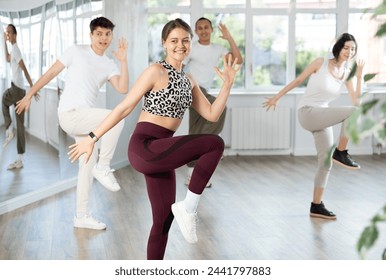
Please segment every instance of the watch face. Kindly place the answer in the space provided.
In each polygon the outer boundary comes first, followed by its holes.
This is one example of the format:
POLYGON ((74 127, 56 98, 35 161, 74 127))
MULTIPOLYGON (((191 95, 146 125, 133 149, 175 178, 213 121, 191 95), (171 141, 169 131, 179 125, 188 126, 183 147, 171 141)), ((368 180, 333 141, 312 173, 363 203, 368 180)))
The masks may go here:
POLYGON ((96 143, 98 140, 98 139, 93 132, 90 132, 89 135, 96 143))

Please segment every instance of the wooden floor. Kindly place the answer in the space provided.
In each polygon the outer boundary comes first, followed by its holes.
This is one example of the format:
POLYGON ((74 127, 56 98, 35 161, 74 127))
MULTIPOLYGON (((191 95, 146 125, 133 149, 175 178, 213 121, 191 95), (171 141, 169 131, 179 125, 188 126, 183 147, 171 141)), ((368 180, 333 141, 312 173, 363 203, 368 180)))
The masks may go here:
MULTIPOLYGON (((69 162, 67 156, 61 156, 57 149, 33 136, 26 132, 26 151, 23 158, 24 167, 20 169, 7 170, 8 165, 17 159, 16 137, 9 143, 7 147, 3 149, 2 145, 5 137, 5 130, 4 126, 0 126, 0 203, 28 193, 36 191, 54 184, 60 180, 75 177, 77 170, 77 165, 69 162)), ((62 135, 61 142, 62 149, 66 149, 66 151, 62 151, 62 155, 67 154, 67 146, 74 141, 65 135, 62 135)))
MULTIPOLYGON (((309 217, 309 209, 312 193, 312 180, 315 168, 315 157, 274 156, 226 157, 221 161, 212 179, 213 187, 205 190, 198 209, 199 219, 197 231, 199 242, 193 246, 185 242, 175 222, 171 227, 165 259, 252 260, 354 260, 359 258, 355 248, 358 237, 371 218, 386 202, 386 155, 356 156, 362 167, 361 171, 351 171, 334 165, 324 200, 327 207, 335 212, 339 218, 334 222, 309 217)), ((107 224, 108 228, 104 231, 74 229, 72 222, 75 204, 75 191, 72 189, 28 206, 0 216, 0 259, 25 260, 53 260, 104 259, 110 260, 133 259, 145 259, 147 238, 151 222, 151 213, 143 176, 128 166, 115 172, 122 187, 121 191, 113 194, 95 182, 91 197, 91 207, 94 215, 107 224)), ((380 259, 386 243, 386 226, 381 224, 380 231, 381 235, 375 246, 367 255, 367 259, 380 259)), ((184 183, 186 168, 177 169, 177 200, 182 199, 187 191, 184 183)))
POLYGON ((7 170, 8 165, 17 159, 16 136, 14 138, 4 150, 2 146, 4 141, 5 130, 3 125, 0 128, 0 184, 0 202, 2 202, 33 191, 56 182, 61 177, 60 172, 60 167, 58 153, 53 147, 48 144, 41 141, 27 133, 26 136, 26 152, 24 155, 24 168, 11 170, 7 170))

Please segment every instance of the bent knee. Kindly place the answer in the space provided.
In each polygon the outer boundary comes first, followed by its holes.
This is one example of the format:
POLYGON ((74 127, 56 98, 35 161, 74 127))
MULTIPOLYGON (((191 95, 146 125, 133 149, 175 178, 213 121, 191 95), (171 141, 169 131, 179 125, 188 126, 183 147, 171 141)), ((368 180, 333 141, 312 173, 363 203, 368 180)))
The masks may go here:
POLYGON ((211 141, 214 148, 221 151, 224 151, 225 145, 224 141, 220 136, 216 135, 211 135, 211 141))

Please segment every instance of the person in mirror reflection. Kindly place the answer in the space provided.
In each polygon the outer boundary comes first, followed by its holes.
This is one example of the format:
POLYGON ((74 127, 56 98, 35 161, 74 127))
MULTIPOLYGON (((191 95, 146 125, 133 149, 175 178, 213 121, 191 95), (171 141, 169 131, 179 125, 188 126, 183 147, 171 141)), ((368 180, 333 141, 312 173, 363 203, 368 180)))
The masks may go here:
MULTIPOLYGON (((217 66, 222 56, 232 54, 232 57, 237 58, 238 64, 242 64, 243 60, 240 51, 226 26, 220 22, 219 29, 221 33, 220 39, 221 38, 229 42, 230 51, 221 45, 212 43, 211 39, 213 31, 212 23, 209 19, 202 17, 195 22, 195 32, 198 37, 197 41, 192 43, 192 49, 189 55, 184 61, 184 69, 187 73, 191 74, 199 85, 201 90, 209 101, 213 103, 216 98, 208 92, 213 82, 215 75, 214 67, 217 66)), ((189 109, 189 134, 214 134, 219 135, 223 129, 225 121, 227 108, 226 107, 217 122, 208 121, 199 114, 191 107, 189 109)), ((190 180, 195 162, 191 162, 187 164, 188 168, 185 185, 189 185, 190 180)), ((211 187, 212 185, 211 181, 209 181, 206 187, 211 187)))
POLYGON ((349 66, 349 62, 356 55, 358 46, 354 36, 345 32, 336 41, 332 49, 332 58, 318 58, 311 62, 309 66, 294 80, 287 85, 272 98, 267 98, 263 105, 268 110, 272 107, 275 109, 280 98, 291 90, 300 85, 308 78, 309 78, 305 92, 301 98, 298 105, 298 118, 302 127, 312 133, 317 152, 318 166, 314 180, 314 186, 313 199, 310 209, 310 216, 315 217, 334 220, 336 216, 333 212, 328 210, 323 203, 322 199, 333 162, 353 170, 359 169, 360 165, 352 159, 347 149, 349 139, 346 130, 347 123, 349 118, 357 108, 360 102, 362 79, 362 74, 365 63, 362 59, 357 59, 356 80, 356 85, 355 90, 352 79, 347 79, 350 72, 349 66), (344 85, 347 90, 352 102, 353 106, 345 106, 329 107, 329 103, 338 98, 344 89, 344 85), (326 156, 331 154, 330 151, 334 145, 333 132, 333 126, 337 124, 341 124, 339 140, 338 144, 332 155, 332 159, 326 161, 326 156))
MULTIPOLYGON (((225 107, 237 72, 240 68, 236 65, 237 59, 233 63, 231 57, 224 57, 224 67, 222 71, 216 68, 217 75, 222 79, 223 83, 216 100, 211 104, 207 99, 194 79, 182 70, 184 58, 189 54, 191 47, 192 30, 186 22, 178 18, 167 22, 162 31, 162 44, 166 54, 165 59, 155 63, 146 68, 137 80, 123 101, 115 107, 111 113, 93 132, 99 139, 119 122, 131 113, 138 103, 143 99, 142 109, 135 129, 130 139, 128 150, 128 158, 133 168, 144 174, 152 211, 153 222, 148 239, 147 250, 147 259, 163 259, 168 239, 168 233, 174 217, 185 239, 190 243, 197 243, 196 227, 197 207, 201 196, 222 155, 224 148, 224 141, 217 135, 205 134, 173 136, 179 126, 186 110, 191 106, 201 115, 208 120, 215 121, 219 118, 225 107), (176 178, 175 169, 184 165, 193 160, 197 160, 187 192, 184 200, 176 202, 176 178)), ((81 142, 72 145, 69 154, 72 161, 85 154, 87 158, 91 155, 95 145, 95 141, 89 137, 81 142)))
MULTIPOLYGON (((59 101, 58 112, 59 123, 62 129, 67 133, 74 136, 76 143, 88 138, 90 133, 112 110, 97 108, 97 96, 100 88, 108 81, 116 91, 123 94, 127 93, 129 84, 127 54, 127 41, 123 38, 118 41, 118 52, 113 51, 113 55, 120 63, 120 69, 114 61, 105 54, 113 39, 113 30, 115 26, 110 20, 104 17, 97 17, 90 22, 90 45, 75 45, 67 49, 36 83, 16 106, 16 112, 20 114, 29 108, 32 97, 63 70, 67 68, 64 89, 59 101)), ((110 162, 114 154, 115 149, 124 124, 123 119, 108 132, 100 143, 99 160, 97 148, 88 157, 87 164, 84 156, 80 159, 78 171, 76 201, 76 214, 74 218, 74 227, 101 230, 107 226, 92 216, 89 210, 89 194, 94 177, 105 187, 111 191, 117 191, 121 188, 113 174, 114 170, 110 168, 110 162)))
MULTIPOLYGON (((5 139, 3 145, 5 149, 15 136, 14 129, 12 122, 10 111, 10 106, 16 106, 16 103, 24 97, 26 93, 24 86, 24 82, 23 73, 31 88, 33 84, 28 71, 24 63, 21 52, 17 43, 17 30, 13 24, 9 24, 4 33, 4 46, 6 61, 10 63, 12 74, 11 86, 3 92, 2 101, 2 109, 6 131, 5 134, 5 139), (12 47, 11 52, 8 51, 7 40, 11 43, 12 47)), ((15 170, 23 167, 23 156, 26 150, 26 144, 24 120, 24 113, 16 115, 16 133, 18 158, 12 163, 8 165, 8 170, 15 170)), ((34 97, 38 100, 39 94, 34 97)))

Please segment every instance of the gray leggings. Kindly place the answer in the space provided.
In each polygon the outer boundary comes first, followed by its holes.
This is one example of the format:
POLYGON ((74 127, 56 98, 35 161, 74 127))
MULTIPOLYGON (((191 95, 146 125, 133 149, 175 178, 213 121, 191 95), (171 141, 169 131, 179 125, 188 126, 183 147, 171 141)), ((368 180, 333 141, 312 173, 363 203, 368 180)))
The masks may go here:
POLYGON ((328 179, 332 165, 332 161, 328 164, 325 163, 326 156, 334 143, 332 126, 341 123, 340 138, 347 138, 345 130, 349 116, 357 109, 353 106, 335 107, 314 107, 304 106, 298 110, 298 116, 299 122, 303 128, 311 132, 314 138, 315 146, 317 151, 318 165, 317 171, 314 180, 314 187, 326 188, 328 179))

